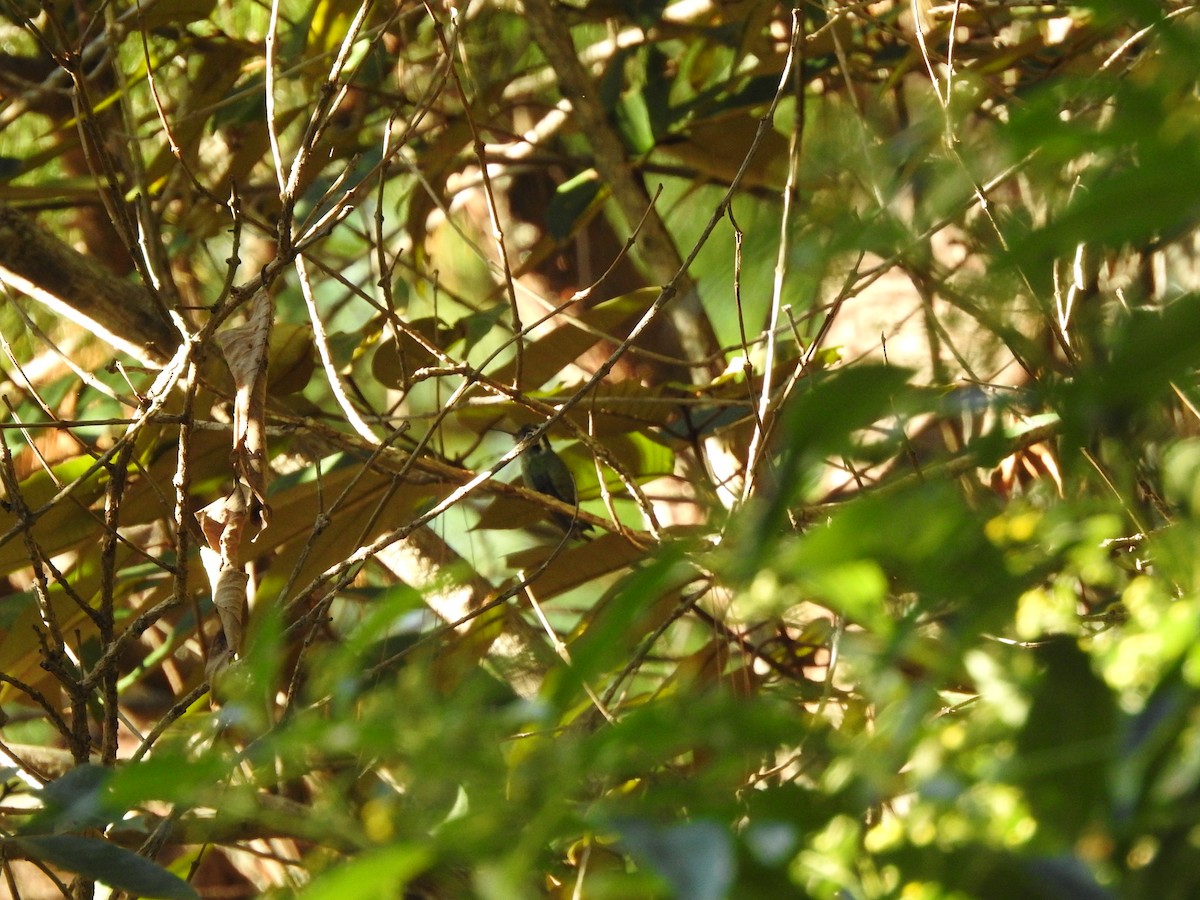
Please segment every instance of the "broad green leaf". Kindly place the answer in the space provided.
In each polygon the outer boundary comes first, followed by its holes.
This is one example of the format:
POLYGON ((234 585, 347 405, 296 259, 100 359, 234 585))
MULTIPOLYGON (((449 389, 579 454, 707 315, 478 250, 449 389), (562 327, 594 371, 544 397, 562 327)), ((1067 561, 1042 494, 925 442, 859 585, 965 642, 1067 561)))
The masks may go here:
POLYGON ((1117 747, 1115 698, 1103 680, 1093 672, 1090 659, 1072 638, 1057 635, 1041 643, 1035 654, 1045 668, 1036 684, 1028 717, 1017 739, 1016 777, 1025 790, 1026 799, 1043 829, 1042 845, 1054 850, 1070 848, 1089 824, 1104 817, 1109 809, 1107 769, 1112 764, 1117 747))
POLYGON ((1115 900, 1115 895, 1100 884, 1077 856, 1034 856, 1005 851, 973 843, 947 850, 936 845, 908 848, 899 852, 882 854, 880 859, 909 873, 914 883, 929 885, 931 897, 948 898, 972 897, 981 900, 1008 900, 1019 897, 1035 900, 1115 900))
POLYGON ((1123 725, 1119 750, 1112 778, 1115 817, 1119 822, 1132 824, 1138 816, 1171 814, 1177 795, 1196 777, 1181 776, 1180 765, 1183 761, 1176 755, 1182 739, 1186 741, 1189 718, 1197 705, 1197 690, 1183 678, 1182 661, 1170 667, 1137 714, 1129 718, 1123 725))
POLYGON ((683 822, 664 826, 642 820, 629 819, 615 823, 623 846, 642 864, 654 869, 671 884, 679 898, 686 897, 692 900, 720 900, 727 897, 734 883, 736 872, 736 859, 731 836, 726 826, 712 821, 683 822))
POLYGON ((898 396, 913 373, 900 367, 873 365, 859 365, 835 370, 813 380, 811 385, 801 388, 782 413, 783 434, 779 444, 785 459, 800 461, 817 454, 850 452, 854 434, 891 413, 898 396))
POLYGON ((0 843, 28 857, 102 883, 110 887, 146 897, 167 900, 198 900, 199 895, 192 886, 153 862, 124 848, 100 839, 70 835, 39 835, 2 839, 0 843))
POLYGON ((832 370, 804 386, 783 411, 777 442, 779 461, 774 478, 779 486, 763 506, 751 509, 747 516, 745 536, 751 541, 737 565, 739 571, 755 572, 773 545, 773 536, 783 534, 786 511, 791 507, 804 486, 808 468, 819 464, 826 454, 850 454, 858 432, 895 411, 897 399, 912 373, 897 367, 863 365, 832 370))
POLYGON ((635 644, 677 609, 679 592, 699 575, 684 559, 682 549, 676 546, 666 549, 623 579, 621 583, 600 599, 582 620, 569 644, 572 663, 554 688, 555 705, 563 709, 573 702, 582 683, 589 681, 624 659, 635 644))
POLYGON ((432 860, 429 851, 422 847, 402 845, 383 848, 339 864, 324 872, 298 895, 305 900, 373 900, 380 897, 401 896, 406 885, 430 865, 432 860))
POLYGON ((57 833, 101 828, 119 819, 127 811, 114 805, 106 795, 107 786, 114 770, 93 764, 84 764, 74 768, 45 786, 42 793, 46 808, 27 824, 30 831, 52 831, 57 833))

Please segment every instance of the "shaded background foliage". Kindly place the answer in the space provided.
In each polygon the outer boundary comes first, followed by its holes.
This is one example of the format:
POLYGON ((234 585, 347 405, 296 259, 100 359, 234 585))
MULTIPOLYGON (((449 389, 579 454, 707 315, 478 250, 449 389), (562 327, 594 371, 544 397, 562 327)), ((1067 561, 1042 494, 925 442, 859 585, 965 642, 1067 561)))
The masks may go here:
POLYGON ((92 895, 97 883, 130 895, 509 897, 1186 897, 1195 894, 1197 421, 1197 21, 1190 4, 1109 0, 1067 7, 1000 4, 512 3, 3 2, 0 26, 0 313, 6 409, 0 458, 0 684, 4 884, 13 896, 92 895), (541 424, 576 475, 579 512, 514 483, 514 432, 541 424), (546 523, 568 511, 595 527, 592 539, 564 538, 546 523))

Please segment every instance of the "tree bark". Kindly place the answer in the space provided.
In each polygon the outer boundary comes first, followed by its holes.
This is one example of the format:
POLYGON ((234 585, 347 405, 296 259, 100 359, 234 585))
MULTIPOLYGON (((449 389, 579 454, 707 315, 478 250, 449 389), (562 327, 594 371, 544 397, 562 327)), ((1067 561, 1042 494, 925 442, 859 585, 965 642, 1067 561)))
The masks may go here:
POLYGON ((24 291, 19 278, 38 288, 45 294, 34 297, 62 315, 74 318, 85 328, 92 323, 126 342, 146 360, 164 362, 179 344, 180 336, 154 294, 142 285, 118 277, 96 261, 82 254, 41 228, 23 214, 8 205, 0 204, 0 268, 0 279, 15 289, 24 291))

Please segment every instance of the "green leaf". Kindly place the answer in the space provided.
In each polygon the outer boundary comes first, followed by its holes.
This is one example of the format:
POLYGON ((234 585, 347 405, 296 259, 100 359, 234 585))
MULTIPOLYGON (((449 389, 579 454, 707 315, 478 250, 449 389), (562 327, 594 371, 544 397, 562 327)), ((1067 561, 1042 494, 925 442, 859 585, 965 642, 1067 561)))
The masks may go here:
POLYGON ((752 542, 737 564, 737 570, 748 575, 756 571, 774 543, 764 536, 783 534, 785 516, 804 484, 807 468, 821 462, 826 454, 844 454, 851 451, 855 433, 893 412, 896 397, 911 376, 909 370, 896 367, 862 365, 833 371, 815 379, 813 385, 791 401, 783 413, 779 440, 780 458, 774 483, 779 485, 766 505, 750 512, 758 520, 749 522, 746 532, 752 542))
POLYGON ((195 900, 200 896, 192 886, 157 864, 124 848, 103 840, 72 835, 40 835, 9 838, 0 842, 11 853, 14 848, 29 858, 69 871, 111 887, 145 897, 169 900, 195 900))
POLYGON ((1175 503, 1193 515, 1200 513, 1200 438, 1186 438, 1169 446, 1163 454, 1162 465, 1164 491, 1167 499, 1175 503))
POLYGON ((1107 810, 1107 770, 1113 759, 1116 745, 1116 702, 1109 687, 1092 669, 1090 659, 1070 636, 1057 636, 1036 647, 1036 655, 1045 667, 1033 691, 1032 704, 1024 726, 1017 739, 1017 780, 1025 789, 1026 799, 1039 821, 1042 835, 1056 848, 1071 846, 1086 826, 1107 810))
MULTIPOLYGON (((775 555, 775 571, 791 577, 861 625, 883 634, 892 633, 897 621, 884 602, 884 592, 913 591, 926 611, 951 606, 955 611, 956 631, 964 637, 989 628, 1002 627, 1027 582, 1012 573, 1004 555, 987 537, 981 519, 951 484, 930 481, 899 493, 862 496, 838 509, 822 527, 814 527, 775 555)), ((733 565, 743 565, 740 548, 733 565)))
POLYGON ((859 365, 835 370, 815 380, 812 386, 793 400, 783 414, 784 435, 783 444, 785 456, 800 459, 813 455, 848 451, 852 445, 851 438, 853 434, 892 412, 893 401, 911 377, 911 370, 885 365, 859 365))
MULTIPOLYGON (((636 432, 604 439, 604 446, 632 477, 640 483, 671 474, 674 470, 675 455, 671 449, 636 432)), ((595 465, 590 452, 581 441, 561 446, 560 457, 572 468, 581 501, 600 497, 595 465)), ((605 469, 606 481, 610 490, 623 491, 621 483, 614 473, 605 469)))
POLYGON ((1187 294, 1176 300, 1160 312, 1136 311, 1123 326, 1115 338, 1107 361, 1080 371, 1075 380, 1060 388, 1052 399, 1062 416, 1064 442, 1068 448, 1078 448, 1100 434, 1122 436, 1153 400, 1161 399, 1174 379, 1188 380, 1192 369, 1200 363, 1200 343, 1194 338, 1200 331, 1200 294, 1187 294))
POLYGON ((548 233, 556 240, 564 240, 572 234, 577 223, 596 198, 600 195, 604 185, 595 169, 589 169, 558 186, 549 204, 546 215, 548 233))
POLYGON ((67 772, 44 787, 41 793, 45 808, 28 823, 29 831, 53 831, 57 833, 103 827, 120 819, 126 810, 115 807, 105 796, 107 786, 114 773, 112 769, 92 764, 83 764, 67 772))
POLYGON ((621 844, 641 864, 647 866, 662 875, 674 888, 678 897, 693 900, 720 900, 730 895, 736 873, 736 858, 731 837, 727 828, 713 821, 700 821, 664 826, 638 819, 628 819, 613 823, 621 836, 621 844))
POLYGON ((425 848, 401 844, 368 853, 335 867, 316 878, 299 896, 305 900, 372 900, 376 898, 401 896, 405 886, 430 865, 431 855, 425 848))
POLYGON ((463 352, 469 351, 491 333, 509 310, 508 303, 496 303, 478 312, 467 315, 459 319, 455 324, 456 331, 461 335, 463 342, 463 352))
POLYGON ((1028 857, 973 843, 950 850, 935 844, 882 855, 878 861, 897 866, 913 881, 939 886, 941 890, 931 890, 923 896, 936 897, 970 897, 976 900, 1011 900, 1018 897, 1028 900, 1114 900, 1114 894, 1098 884, 1095 877, 1077 857, 1067 855, 1050 857, 1028 857))
MULTIPOLYGON (((1113 777, 1114 813, 1118 821, 1132 822, 1140 815, 1166 814, 1180 819, 1180 825, 1187 827, 1186 816, 1174 801, 1187 784, 1187 776, 1180 777, 1180 761, 1172 758, 1179 750, 1178 741, 1186 736, 1197 704, 1197 691, 1184 677, 1182 660, 1169 669, 1146 700, 1141 710, 1126 722, 1121 738, 1120 754, 1113 777)), ((1196 777, 1193 773, 1190 777, 1194 784, 1196 777)))
POLYGON ((623 579, 617 588, 598 600, 578 629, 576 637, 569 645, 572 664, 555 686, 555 703, 561 707, 570 706, 583 683, 589 681, 627 657, 630 646, 652 629, 664 606, 675 607, 679 588, 696 577, 696 570, 684 561, 682 548, 677 544, 666 548, 653 559, 623 579))

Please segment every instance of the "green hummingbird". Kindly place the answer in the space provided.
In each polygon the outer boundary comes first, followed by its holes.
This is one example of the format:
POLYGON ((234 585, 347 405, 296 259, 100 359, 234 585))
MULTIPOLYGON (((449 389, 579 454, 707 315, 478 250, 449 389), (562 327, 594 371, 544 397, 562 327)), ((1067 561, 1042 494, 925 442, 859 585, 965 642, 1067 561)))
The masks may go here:
MULTIPOLYGON (((527 447, 520 456, 523 481, 528 489, 551 496, 571 506, 578 506, 578 499, 575 481, 569 468, 553 450, 544 432, 536 442, 527 447)), ((592 525, 561 512, 551 511, 550 518, 561 530, 576 535, 592 530, 592 525)), ((516 435, 517 441, 524 441, 536 432, 537 426, 527 425, 519 429, 516 435)))

